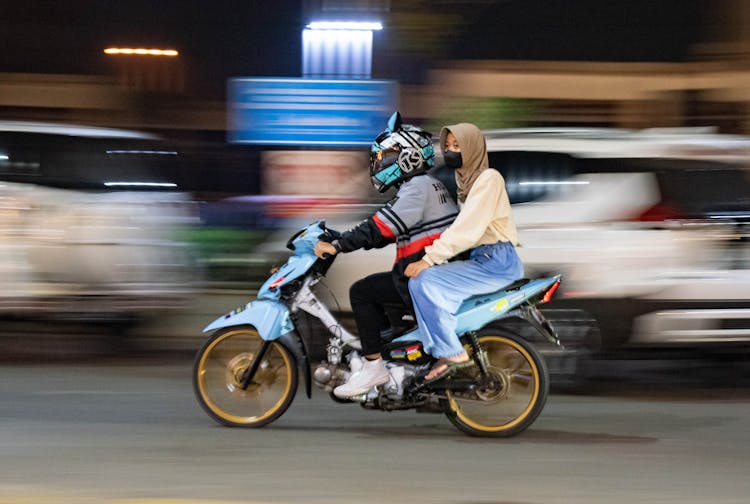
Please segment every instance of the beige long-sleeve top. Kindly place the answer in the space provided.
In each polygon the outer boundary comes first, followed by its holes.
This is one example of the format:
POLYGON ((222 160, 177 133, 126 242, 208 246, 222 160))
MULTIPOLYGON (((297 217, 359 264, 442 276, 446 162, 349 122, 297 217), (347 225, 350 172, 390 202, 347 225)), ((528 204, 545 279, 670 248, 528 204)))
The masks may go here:
POLYGON ((498 171, 490 168, 483 170, 472 186, 458 216, 450 227, 426 249, 426 255, 422 258, 430 265, 441 264, 459 253, 483 244, 491 244, 501 241, 518 245, 518 235, 503 177, 498 171))

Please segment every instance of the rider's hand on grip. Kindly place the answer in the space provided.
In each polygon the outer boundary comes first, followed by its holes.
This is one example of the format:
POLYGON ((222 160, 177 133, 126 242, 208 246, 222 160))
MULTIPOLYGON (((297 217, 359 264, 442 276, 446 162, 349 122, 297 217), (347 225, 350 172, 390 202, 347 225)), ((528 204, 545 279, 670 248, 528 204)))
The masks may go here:
POLYGON ((319 241, 314 248, 314 252, 316 256, 322 259, 328 259, 329 257, 334 255, 338 252, 335 246, 325 241, 319 241))

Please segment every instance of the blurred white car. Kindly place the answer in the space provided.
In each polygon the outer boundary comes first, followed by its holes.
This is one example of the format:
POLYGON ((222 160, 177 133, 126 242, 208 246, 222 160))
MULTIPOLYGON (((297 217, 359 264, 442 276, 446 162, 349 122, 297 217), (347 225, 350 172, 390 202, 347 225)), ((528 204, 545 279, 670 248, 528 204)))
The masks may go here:
MULTIPOLYGON (((566 342, 596 351, 642 347, 701 347, 708 344, 738 344, 750 342, 750 243, 747 236, 750 219, 750 176, 745 164, 750 160, 750 138, 717 134, 702 130, 527 129, 486 131, 491 166, 503 172, 512 202, 522 245, 519 249, 528 276, 563 273, 561 291, 547 308, 566 342)), ((391 268, 395 252, 391 249, 359 251, 338 258, 327 278, 344 311, 349 310, 347 287, 360 276, 391 268)), ((439 167, 433 173, 453 187, 451 171, 439 167)))
POLYGON ((591 325, 586 345, 597 350, 678 346, 696 348, 709 344, 750 343, 750 249, 747 238, 750 219, 750 173, 745 166, 750 157, 750 138, 684 130, 613 131, 609 130, 525 130, 488 133, 491 164, 503 171, 512 199, 522 245, 519 249, 528 277, 553 271, 563 273, 563 287, 550 308, 560 308, 591 325))

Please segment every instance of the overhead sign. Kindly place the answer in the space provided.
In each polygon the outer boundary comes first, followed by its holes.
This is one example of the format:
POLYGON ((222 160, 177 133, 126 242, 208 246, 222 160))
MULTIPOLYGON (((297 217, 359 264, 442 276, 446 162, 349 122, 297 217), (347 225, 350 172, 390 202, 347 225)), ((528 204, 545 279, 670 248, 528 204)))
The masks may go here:
POLYGON ((330 80, 299 78, 237 78, 229 80, 229 142, 234 143, 268 145, 344 147, 369 145, 377 134, 386 128, 387 119, 398 108, 398 85, 395 81, 375 80, 330 80))

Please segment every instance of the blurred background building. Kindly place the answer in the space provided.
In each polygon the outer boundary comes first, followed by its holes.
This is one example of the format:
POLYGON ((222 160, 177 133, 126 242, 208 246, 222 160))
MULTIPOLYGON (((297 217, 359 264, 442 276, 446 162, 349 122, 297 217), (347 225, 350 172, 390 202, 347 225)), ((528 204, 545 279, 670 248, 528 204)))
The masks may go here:
POLYGON ((87 55, 67 54, 67 59, 79 59, 66 67, 62 51, 52 65, 41 57, 35 67, 34 57, 48 50, 42 41, 24 41, 14 56, 6 55, 0 63, 0 117, 36 119, 175 132, 223 132, 226 127, 225 79, 231 75, 286 76, 345 76, 395 79, 401 83, 400 108, 408 119, 424 122, 447 120, 458 111, 486 127, 525 125, 591 125, 636 128, 658 126, 717 126, 722 132, 749 133, 750 8, 745 0, 665 2, 657 9, 648 2, 632 2, 629 8, 600 7, 594 2, 581 2, 575 11, 584 17, 573 19, 560 2, 532 2, 522 7, 537 16, 531 19, 515 2, 471 1, 454 8, 451 2, 361 0, 357 1, 307 0, 303 4, 250 15, 251 5, 238 7, 234 22, 225 17, 230 7, 220 3, 213 12, 186 4, 183 9, 166 9, 166 15, 177 12, 179 17, 166 21, 156 36, 143 25, 136 31, 149 36, 124 36, 140 16, 149 16, 135 1, 126 19, 116 21, 101 8, 76 2, 66 9, 49 4, 34 8, 6 6, 4 37, 16 44, 38 29, 53 34, 69 19, 96 19, 99 23, 85 39, 87 55), (367 33, 365 40, 336 46, 303 42, 307 24, 317 19, 378 20, 384 29, 367 33), (121 42, 123 47, 174 47, 180 54, 172 59, 133 54, 107 55, 102 49, 121 42), (194 25, 194 46, 179 45, 187 39, 177 24, 194 25), (535 27, 539 30, 534 44, 522 32, 535 27), (225 54, 210 58, 207 53, 223 45, 225 54), (596 33, 605 37, 599 44, 610 50, 592 45, 596 33), (271 45, 283 44, 286 53, 271 45), (370 48, 372 61, 364 61, 370 48))
MULTIPOLYGON (((746 279, 738 271, 747 271, 747 199, 739 166, 748 160, 746 141, 700 137, 639 136, 642 129, 690 127, 715 133, 750 135, 750 0, 576 0, 307 0, 279 2, 132 0, 120 3, 79 1, 0 4, 0 85, 0 171, 4 183, 31 184, 32 190, 0 184, 0 208, 18 224, 3 230, 6 271, 36 278, 32 295, 62 286, 62 273, 99 269, 64 283, 95 296, 98 289, 123 296, 111 288, 138 276, 154 290, 162 277, 179 280, 179 295, 164 299, 176 306, 193 293, 192 274, 210 288, 244 285, 265 275, 272 248, 276 254, 286 241, 272 234, 297 217, 314 213, 355 221, 384 198, 367 184, 366 155, 369 136, 358 143, 304 144, 241 143, 232 133, 232 83, 236 78, 320 82, 320 88, 282 96, 289 110, 302 98, 314 110, 326 94, 339 109, 355 100, 329 83, 382 84, 389 99, 381 108, 398 108, 405 119, 435 132, 444 124, 469 120, 484 129, 531 127, 588 129, 581 138, 492 138, 492 164, 502 166, 514 204, 542 197, 559 177, 602 171, 605 183, 561 202, 583 208, 590 197, 610 210, 606 221, 584 211, 582 221, 592 226, 596 238, 579 243, 584 250, 605 242, 596 233, 637 229, 641 242, 629 238, 611 248, 618 257, 633 255, 624 244, 641 243, 648 264, 661 253, 651 235, 673 245, 673 222, 712 238, 695 263, 734 280, 740 322, 720 323, 748 338, 746 279), (730 172, 723 188, 711 187, 702 208, 683 208, 682 188, 694 184, 670 179, 691 162, 672 162, 690 156, 711 174, 730 172), (111 229, 139 229, 120 246, 126 258, 136 249, 141 260, 128 263, 98 248, 97 259, 84 260, 79 252, 114 242, 96 222, 108 222, 111 229), (628 213, 600 187, 627 195, 615 187, 644 187, 642 207, 628 213), (95 127, 78 133, 46 127, 42 142, 28 140, 40 126, 6 125, 14 120, 95 127), (61 190, 136 191, 134 183, 142 184, 139 195, 116 201, 61 190), (51 263, 35 254, 42 238, 43 247, 62 246, 69 263, 51 263), (43 225, 46 213, 63 213, 72 215, 58 224, 63 234, 43 225), (612 170, 647 172, 635 186, 630 177, 610 181, 612 170), (153 184, 169 184, 177 199, 157 197, 153 184), (320 22, 369 23, 320 28, 320 22), (19 233, 24 234, 27 252, 19 253, 19 233), (136 144, 130 136, 134 129, 144 133, 136 144), (51 185, 62 191, 38 190, 51 185)), ((623 277, 605 261, 597 271, 589 260, 578 270, 580 285, 605 271, 618 281, 623 277)), ((159 305, 139 296, 138 314, 159 305)), ((648 289, 663 288, 662 277, 643 280, 648 289)), ((344 298, 352 276, 343 275, 339 286, 344 298)), ((287 130, 298 124, 284 116, 277 125, 287 130)), ((568 250, 572 234, 567 233, 559 241, 568 250)), ((136 315, 118 313, 129 324, 136 315)), ((362 274, 359 263, 349 270, 362 274)))

